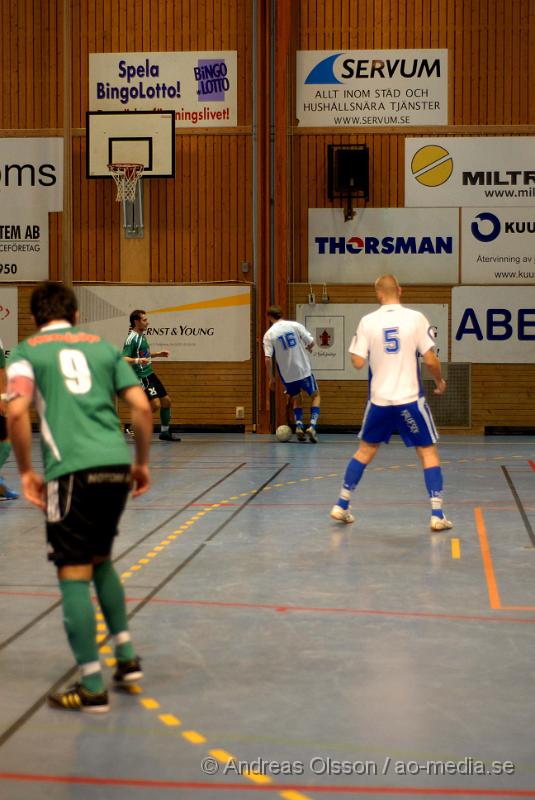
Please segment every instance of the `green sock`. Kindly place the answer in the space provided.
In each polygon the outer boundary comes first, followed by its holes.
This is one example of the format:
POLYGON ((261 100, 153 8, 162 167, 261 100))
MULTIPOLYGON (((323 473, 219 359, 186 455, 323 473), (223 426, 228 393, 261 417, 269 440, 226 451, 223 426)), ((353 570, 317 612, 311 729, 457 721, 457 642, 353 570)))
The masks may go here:
POLYGON ((162 430, 167 430, 169 427, 171 416, 171 409, 162 407, 160 409, 160 417, 162 430))
POLYGON ((8 457, 11 450, 11 446, 9 441, 5 440, 0 442, 0 470, 7 460, 8 457))
POLYGON ((89 692, 102 692, 105 688, 99 662, 98 647, 96 641, 96 624, 94 607, 90 596, 89 581, 77 580, 60 580, 59 583, 61 592, 64 618, 64 624, 69 643, 77 663, 81 667, 82 673, 81 683, 89 692), (84 674, 87 669, 89 674, 84 674))
POLYGON ((126 661, 135 658, 135 651, 130 639, 126 609, 124 590, 118 575, 110 559, 94 566, 93 579, 101 608, 109 629, 115 640, 115 656, 120 661, 126 661))

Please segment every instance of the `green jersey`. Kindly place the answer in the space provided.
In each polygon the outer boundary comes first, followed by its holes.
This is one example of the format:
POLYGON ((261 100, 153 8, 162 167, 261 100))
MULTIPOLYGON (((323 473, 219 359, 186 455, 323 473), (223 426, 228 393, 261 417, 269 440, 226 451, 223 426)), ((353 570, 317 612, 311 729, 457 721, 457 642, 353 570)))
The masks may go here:
POLYGON ((4 369, 5 367, 5 355, 2 341, 0 338, 0 369, 4 369))
POLYGON ((51 480, 70 473, 95 467, 131 464, 130 454, 122 433, 115 407, 115 395, 125 388, 138 385, 136 376, 117 349, 97 335, 84 332, 64 322, 45 327, 19 344, 9 355, 7 370, 10 393, 16 393, 17 380, 28 379, 33 382, 35 404, 41 420, 41 433, 45 479, 51 480))
POLYGON ((141 379, 146 377, 153 373, 152 367, 150 349, 148 342, 144 334, 131 330, 126 339, 123 348, 122 355, 132 358, 145 358, 150 359, 146 365, 131 364, 137 376, 141 379))

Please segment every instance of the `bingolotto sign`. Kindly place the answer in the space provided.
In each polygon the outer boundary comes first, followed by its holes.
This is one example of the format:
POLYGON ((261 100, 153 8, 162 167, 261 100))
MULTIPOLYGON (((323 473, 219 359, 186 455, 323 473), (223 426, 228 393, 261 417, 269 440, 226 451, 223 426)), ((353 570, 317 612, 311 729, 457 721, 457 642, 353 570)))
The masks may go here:
POLYGON ((407 138, 405 144, 405 206, 416 207, 462 207, 535 206, 535 137, 445 137, 435 139, 407 138))

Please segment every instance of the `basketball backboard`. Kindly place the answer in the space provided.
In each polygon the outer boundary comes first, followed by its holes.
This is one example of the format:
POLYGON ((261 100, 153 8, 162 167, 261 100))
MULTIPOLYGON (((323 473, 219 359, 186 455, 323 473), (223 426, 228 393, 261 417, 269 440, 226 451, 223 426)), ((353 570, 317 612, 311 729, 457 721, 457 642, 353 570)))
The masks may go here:
POLYGON ((144 165, 143 178, 170 178, 175 176, 175 111, 105 112, 90 112, 86 112, 86 177, 91 178, 110 178, 109 163, 140 163, 144 165))

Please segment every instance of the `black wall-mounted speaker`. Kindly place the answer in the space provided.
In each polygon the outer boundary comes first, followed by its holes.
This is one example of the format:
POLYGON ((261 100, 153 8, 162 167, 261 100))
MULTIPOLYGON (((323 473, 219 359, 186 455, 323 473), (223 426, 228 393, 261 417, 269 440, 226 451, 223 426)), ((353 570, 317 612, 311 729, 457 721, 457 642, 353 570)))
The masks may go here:
POLYGON ((367 146, 358 146, 350 148, 329 145, 328 164, 329 168, 328 183, 328 195, 330 200, 337 196, 359 196, 369 199, 369 152, 367 146))

